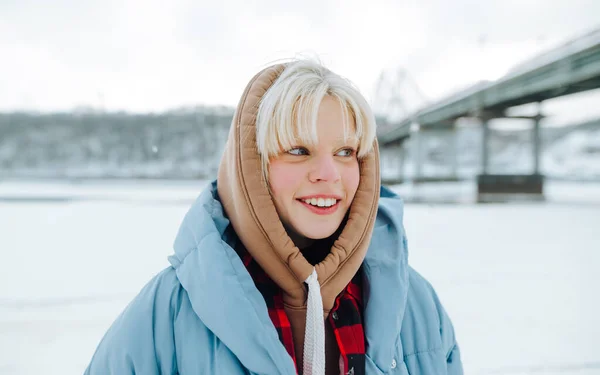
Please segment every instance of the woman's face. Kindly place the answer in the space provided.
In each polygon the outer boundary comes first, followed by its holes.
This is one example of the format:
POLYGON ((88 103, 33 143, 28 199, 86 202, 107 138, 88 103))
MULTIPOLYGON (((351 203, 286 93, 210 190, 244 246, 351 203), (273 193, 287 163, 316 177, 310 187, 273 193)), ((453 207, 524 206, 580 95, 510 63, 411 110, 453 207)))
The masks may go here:
MULTIPOLYGON (((317 122, 319 144, 313 147, 301 144, 296 145, 270 160, 268 177, 275 206, 281 220, 298 246, 301 239, 322 239, 330 236, 338 229, 354 198, 359 182, 359 164, 357 158, 358 141, 353 130, 349 131, 348 138, 344 142, 344 129, 341 103, 336 98, 326 96, 320 104, 317 122)), ((354 123, 350 123, 350 130, 354 128, 354 123)), ((347 116, 349 121, 353 121, 351 116, 347 116)))

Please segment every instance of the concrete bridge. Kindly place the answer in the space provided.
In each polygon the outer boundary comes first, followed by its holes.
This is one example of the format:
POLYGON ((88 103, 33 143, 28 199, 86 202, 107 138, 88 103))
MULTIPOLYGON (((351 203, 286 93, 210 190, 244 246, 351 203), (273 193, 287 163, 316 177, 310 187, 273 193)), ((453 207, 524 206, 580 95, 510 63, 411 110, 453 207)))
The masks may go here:
POLYGON ((422 180, 421 169, 422 161, 419 157, 418 140, 419 134, 431 130, 454 130, 459 119, 468 118, 476 119, 483 129, 481 173, 478 177, 478 193, 482 201, 495 194, 512 193, 524 193, 543 197, 543 177, 540 172, 539 160, 541 147, 540 132, 540 122, 544 117, 540 111, 530 116, 512 116, 507 113, 508 108, 531 103, 540 103, 546 100, 576 93, 600 88, 600 28, 515 66, 507 75, 493 82, 481 82, 471 87, 425 107, 397 123, 391 124, 382 124, 378 130, 378 139, 383 149, 397 149, 400 159, 405 153, 404 141, 409 137, 416 137, 415 164, 415 182, 422 180), (534 171, 528 175, 493 175, 488 173, 489 165, 489 120, 501 118, 528 119, 532 121, 532 132, 534 171))

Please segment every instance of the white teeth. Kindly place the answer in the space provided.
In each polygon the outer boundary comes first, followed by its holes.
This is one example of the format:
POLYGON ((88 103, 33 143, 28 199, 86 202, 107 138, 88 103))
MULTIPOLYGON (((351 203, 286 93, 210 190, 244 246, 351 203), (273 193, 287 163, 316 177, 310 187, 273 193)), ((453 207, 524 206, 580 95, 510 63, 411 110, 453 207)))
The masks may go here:
POLYGON ((337 200, 334 198, 310 198, 308 199, 304 199, 304 202, 311 205, 321 207, 330 207, 336 204, 337 200))

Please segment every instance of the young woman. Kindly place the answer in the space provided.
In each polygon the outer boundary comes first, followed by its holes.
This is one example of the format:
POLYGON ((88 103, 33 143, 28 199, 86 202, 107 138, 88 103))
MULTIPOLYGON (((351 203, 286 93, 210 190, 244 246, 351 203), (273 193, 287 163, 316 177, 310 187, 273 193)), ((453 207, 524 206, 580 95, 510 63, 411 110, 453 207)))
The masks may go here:
POLYGON ((237 108, 216 181, 195 202, 184 219, 174 244, 174 255, 169 258, 171 265, 149 282, 112 325, 98 347, 85 374, 462 374, 462 366, 452 324, 429 283, 408 266, 402 200, 380 185, 379 160, 374 117, 366 101, 352 84, 315 62, 298 60, 265 68, 248 83, 237 108))

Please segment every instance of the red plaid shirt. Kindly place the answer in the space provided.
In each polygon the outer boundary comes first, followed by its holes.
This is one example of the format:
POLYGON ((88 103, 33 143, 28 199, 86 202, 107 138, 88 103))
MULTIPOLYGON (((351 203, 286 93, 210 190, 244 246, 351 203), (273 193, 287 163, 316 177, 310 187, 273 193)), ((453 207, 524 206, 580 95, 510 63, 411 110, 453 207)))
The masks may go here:
MULTIPOLYGON (((365 339, 362 321, 361 274, 360 270, 337 298, 327 320, 332 326, 341 356, 340 361, 343 366, 340 370, 342 374, 365 375, 365 339)), ((282 291, 269 277, 238 240, 235 249, 255 282, 257 288, 264 298, 268 308, 269 315, 279 335, 280 340, 296 365, 296 360, 290 322, 284 309, 282 291)))

